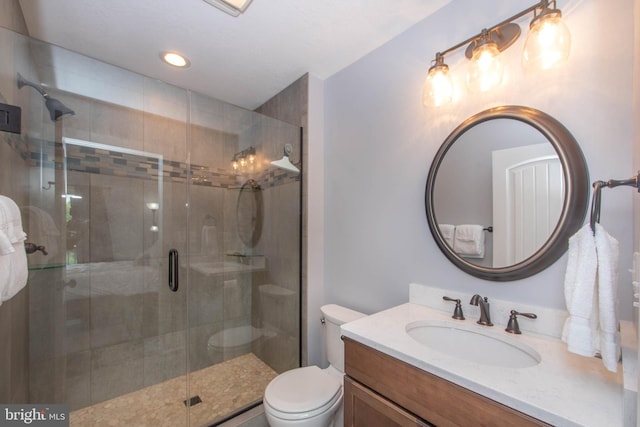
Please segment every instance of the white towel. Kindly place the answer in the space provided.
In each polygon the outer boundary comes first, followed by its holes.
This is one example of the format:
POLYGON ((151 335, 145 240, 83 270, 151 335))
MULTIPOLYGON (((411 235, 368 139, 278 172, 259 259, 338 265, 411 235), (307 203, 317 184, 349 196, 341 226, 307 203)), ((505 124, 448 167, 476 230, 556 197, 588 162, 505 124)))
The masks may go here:
POLYGON ((562 336, 562 340, 567 343, 570 352, 590 357, 594 355, 593 328, 591 321, 594 317, 595 279, 597 267, 597 259, 594 236, 589 224, 583 227, 569 239, 568 256, 564 286, 565 300, 569 315, 565 323, 562 336))
POLYGON ((26 254, 24 247, 24 241, 27 237, 23 231, 19 207, 10 198, 0 195, 0 232, 4 235, 0 238, 2 250, 0 257, 0 303, 8 300, 14 296, 26 285, 28 273, 26 254), (11 248, 7 247, 10 243, 11 248))
POLYGON ((607 233, 601 225, 596 223, 595 238, 595 243, 598 260, 598 273, 597 278, 599 326, 598 333, 597 349, 600 353, 605 367, 612 372, 616 372, 618 361, 620 357, 620 335, 618 329, 618 302, 617 298, 618 278, 618 241, 607 233))
POLYGON ((570 352, 589 357, 600 354, 606 369, 616 373, 620 352, 620 340, 618 328, 617 292, 618 243, 597 223, 595 237, 589 223, 580 229, 569 241, 568 260, 565 278, 565 296, 569 317, 565 323, 562 338, 567 344, 570 352))
POLYGON ((208 255, 215 255, 218 253, 217 230, 216 226, 212 225, 203 225, 201 233, 201 253, 208 255))
POLYGON ((0 255, 8 255, 16 251, 13 246, 13 245, 5 232, 6 231, 0 230, 0 255))
POLYGON ((464 224, 456 226, 453 247, 454 251, 461 256, 471 258, 484 258, 485 254, 485 241, 483 227, 479 225, 464 224))
POLYGON ((3 231, 11 244, 25 241, 25 234, 23 230, 20 212, 18 207, 13 200, 5 196, 0 195, 0 231, 3 231))
POLYGON ((455 231, 455 226, 450 224, 438 224, 441 234, 447 244, 452 248, 453 248, 454 239, 455 231))

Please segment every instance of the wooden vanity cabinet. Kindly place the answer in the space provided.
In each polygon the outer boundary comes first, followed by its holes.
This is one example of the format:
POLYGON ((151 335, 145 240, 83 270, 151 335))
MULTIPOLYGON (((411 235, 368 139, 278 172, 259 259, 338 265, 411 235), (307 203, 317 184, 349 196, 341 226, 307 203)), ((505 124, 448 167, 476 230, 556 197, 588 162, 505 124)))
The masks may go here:
POLYGON ((344 426, 351 427, 432 426, 490 426, 501 427, 550 426, 541 421, 392 357, 360 343, 344 337, 345 353, 344 426))

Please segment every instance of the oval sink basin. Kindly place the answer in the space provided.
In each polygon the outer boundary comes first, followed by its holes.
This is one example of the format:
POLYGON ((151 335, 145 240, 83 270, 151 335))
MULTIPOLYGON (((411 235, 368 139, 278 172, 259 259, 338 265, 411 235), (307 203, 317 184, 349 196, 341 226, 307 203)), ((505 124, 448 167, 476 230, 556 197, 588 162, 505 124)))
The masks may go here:
POLYGON ((480 330, 474 326, 443 321, 417 321, 406 325, 406 332, 416 341, 434 350, 450 356, 482 364, 510 368, 524 368, 537 365, 541 360, 540 355, 532 348, 515 340, 487 331, 480 330))

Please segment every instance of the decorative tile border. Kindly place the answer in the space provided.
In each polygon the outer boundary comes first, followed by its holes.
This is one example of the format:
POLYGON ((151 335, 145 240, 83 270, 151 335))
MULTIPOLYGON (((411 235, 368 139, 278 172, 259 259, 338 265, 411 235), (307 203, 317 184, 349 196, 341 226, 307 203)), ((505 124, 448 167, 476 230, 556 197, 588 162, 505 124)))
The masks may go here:
MULTIPOLYGON (((111 150, 89 147, 76 146, 68 144, 66 153, 67 157, 66 164, 67 170, 71 171, 138 179, 157 180, 160 169, 160 159, 153 157, 148 157, 111 150)), ((228 189, 237 187, 250 177, 258 181, 263 189, 274 187, 300 181, 300 174, 292 173, 273 168, 250 174, 236 174, 224 169, 212 169, 207 166, 192 164, 170 160, 163 160, 162 165, 162 176, 165 182, 186 183, 189 175, 192 184, 207 187, 228 189)), ((56 150, 63 151, 63 144, 49 141, 34 141, 29 144, 23 144, 21 155, 27 160, 30 167, 54 168, 60 170, 65 168, 64 162, 55 158, 56 150)))

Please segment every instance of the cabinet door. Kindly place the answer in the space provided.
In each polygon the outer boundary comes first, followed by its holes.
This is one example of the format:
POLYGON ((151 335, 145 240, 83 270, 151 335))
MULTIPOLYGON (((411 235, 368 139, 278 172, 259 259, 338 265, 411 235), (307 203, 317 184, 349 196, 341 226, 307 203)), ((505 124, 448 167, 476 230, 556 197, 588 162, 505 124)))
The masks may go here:
MULTIPOLYGON (((345 372, 351 380, 382 396, 412 414, 442 427, 492 426, 497 427, 533 427, 548 426, 550 425, 472 391, 422 370, 349 338, 344 338, 345 350, 345 372)), ((388 425, 377 421, 369 426, 388 425)), ((358 425, 366 426, 358 420, 358 425)), ((360 416, 356 412, 355 419, 360 416)))
POLYGON ((370 427, 374 426, 379 427, 425 427, 432 425, 425 422, 374 392, 354 381, 348 377, 344 378, 344 427, 370 427))

